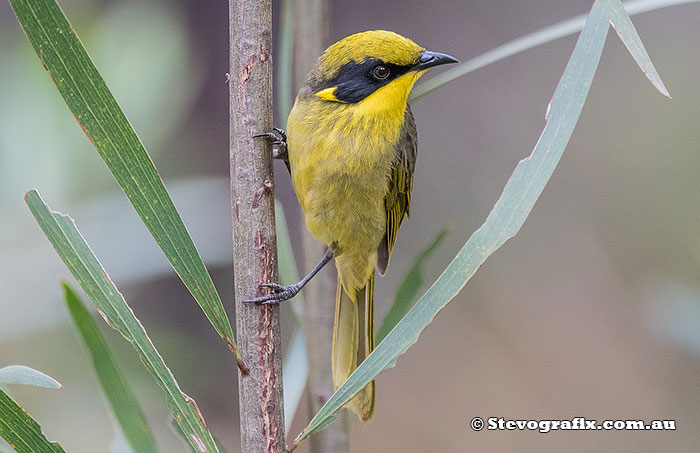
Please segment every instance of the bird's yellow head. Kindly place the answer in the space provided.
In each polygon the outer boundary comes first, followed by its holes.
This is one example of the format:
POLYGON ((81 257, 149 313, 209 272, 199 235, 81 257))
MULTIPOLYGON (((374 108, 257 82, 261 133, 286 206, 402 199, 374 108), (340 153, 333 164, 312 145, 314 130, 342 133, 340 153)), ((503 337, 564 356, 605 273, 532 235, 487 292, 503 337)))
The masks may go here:
POLYGON ((380 30, 374 30, 355 34, 347 37, 330 46, 320 57, 306 82, 306 87, 316 96, 325 101, 352 104, 360 104, 365 110, 374 111, 378 108, 388 108, 403 103, 405 108, 406 99, 415 82, 428 68, 442 64, 458 62, 455 58, 442 53, 427 51, 409 39, 393 32, 380 30))

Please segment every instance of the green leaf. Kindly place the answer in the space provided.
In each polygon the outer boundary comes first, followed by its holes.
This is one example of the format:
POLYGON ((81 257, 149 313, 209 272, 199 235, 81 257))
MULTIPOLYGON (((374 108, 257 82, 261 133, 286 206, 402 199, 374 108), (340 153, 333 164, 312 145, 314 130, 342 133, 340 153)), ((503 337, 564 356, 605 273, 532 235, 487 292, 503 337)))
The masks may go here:
POLYGON ((663 94, 667 97, 671 97, 654 66, 629 16, 625 10, 620 0, 597 0, 597 2, 606 14, 611 24, 628 50, 652 84, 663 94))
POLYGON ((109 325, 127 339, 136 350, 143 363, 164 391, 169 408, 185 433, 190 444, 196 451, 207 452, 219 452, 194 400, 181 391, 174 377, 148 336, 145 330, 87 244, 71 218, 49 209, 36 191, 32 190, 25 195, 26 202, 40 226, 72 274, 109 325))
POLYGON ((418 256, 404 278, 396 293, 393 304, 385 316, 379 329, 376 335, 375 342, 380 343, 386 336, 406 314, 414 304, 417 296, 424 283, 423 272, 423 268, 426 261, 434 252, 446 236, 448 232, 448 228, 443 228, 436 236, 430 245, 427 246, 418 256))
POLYGON ((444 272, 408 313, 333 395, 312 419, 307 427, 295 440, 295 444, 330 423, 337 411, 353 396, 382 371, 394 366, 398 357, 417 341, 419 335, 432 321, 435 315, 454 298, 489 256, 519 231, 552 174, 570 138, 583 106, 600 59, 608 28, 607 18, 599 6, 594 4, 568 64, 553 96, 547 118, 547 123, 532 154, 517 165, 501 196, 483 224, 470 238, 444 272))
POLYGON ((59 444, 48 441, 42 432, 38 423, 0 388, 0 436, 4 439, 14 448, 17 453, 38 453, 65 452, 59 444))
POLYGON ((182 430, 176 420, 171 418, 170 425, 171 429, 175 435, 182 443, 183 448, 194 453, 198 453, 198 450, 193 449, 189 443, 186 434, 182 430))
POLYGON ((76 34, 55 0, 9 0, 19 21, 41 61, 81 127, 102 158, 173 267, 219 334, 234 353, 240 366, 242 362, 235 345, 232 329, 218 294, 198 252, 153 163, 140 140, 98 72, 76 34))
POLYGON ((11 365, 0 369, 0 384, 22 384, 50 388, 59 389, 63 386, 59 382, 47 375, 41 372, 25 366, 19 365, 11 365))
POLYGON ((78 296, 67 283, 63 281, 64 300, 73 321, 83 341, 89 350, 100 385, 121 428, 124 436, 135 452, 154 452, 158 451, 154 436, 136 399, 123 374, 116 364, 98 327, 78 296))
MULTIPOLYGON (((480 68, 532 48, 578 32, 582 29, 586 21, 586 14, 582 14, 536 31, 503 44, 476 57, 470 59, 443 72, 416 86, 409 97, 409 103, 416 100, 452 81, 480 68)), ((629 15, 639 14, 670 6, 699 2, 700 0, 637 0, 625 2, 624 7, 629 15)))

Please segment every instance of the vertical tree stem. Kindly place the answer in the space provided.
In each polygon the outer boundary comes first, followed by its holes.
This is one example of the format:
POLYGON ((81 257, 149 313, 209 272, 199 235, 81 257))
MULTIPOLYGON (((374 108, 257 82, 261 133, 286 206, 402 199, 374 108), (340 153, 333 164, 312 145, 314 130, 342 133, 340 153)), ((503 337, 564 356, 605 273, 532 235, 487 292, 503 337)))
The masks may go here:
MULTIPOLYGON (((313 279, 305 289, 303 319, 309 359, 309 371, 308 384, 309 406, 313 416, 333 393, 331 367, 331 351, 335 304, 336 276, 331 268, 327 267, 313 279)), ((297 89, 302 85, 307 75, 324 49, 329 45, 329 6, 327 0, 297 0, 294 2, 295 18, 294 49, 295 85, 297 89)), ((324 430, 309 437, 311 453, 322 453, 329 452, 340 453, 349 452, 350 448, 349 436, 350 420, 347 411, 341 411, 338 415, 338 420, 324 430)), ((325 247, 308 232, 302 224, 302 240, 305 271, 313 267, 325 252, 325 247)))
POLYGON ((275 304, 262 306, 242 303, 242 301, 263 294, 259 284, 277 281, 277 260, 271 155, 271 149, 267 141, 252 139, 253 135, 271 130, 272 125, 271 0, 229 0, 230 54, 230 170, 231 180, 237 339, 243 359, 249 368, 249 376, 239 375, 241 449, 242 453, 285 452, 279 307, 275 304))

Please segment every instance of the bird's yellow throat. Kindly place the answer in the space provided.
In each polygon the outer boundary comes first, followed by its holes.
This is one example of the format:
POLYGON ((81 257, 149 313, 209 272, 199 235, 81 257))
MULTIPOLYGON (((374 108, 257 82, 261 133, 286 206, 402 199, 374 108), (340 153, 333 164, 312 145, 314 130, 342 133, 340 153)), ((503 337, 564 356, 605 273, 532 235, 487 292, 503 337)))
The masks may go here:
MULTIPOLYGON (((386 85, 379 88, 364 99, 356 103, 346 103, 336 98, 334 94, 337 87, 329 87, 314 94, 323 100, 342 104, 343 108, 334 110, 337 125, 353 124, 353 128, 345 127, 340 128, 347 135, 351 133, 360 135, 359 130, 367 133, 366 138, 372 141, 385 141, 393 144, 398 138, 401 126, 403 122, 409 93, 418 79, 422 76, 425 71, 411 71, 397 78, 386 85)), ((371 145, 368 149, 374 149, 371 145)))

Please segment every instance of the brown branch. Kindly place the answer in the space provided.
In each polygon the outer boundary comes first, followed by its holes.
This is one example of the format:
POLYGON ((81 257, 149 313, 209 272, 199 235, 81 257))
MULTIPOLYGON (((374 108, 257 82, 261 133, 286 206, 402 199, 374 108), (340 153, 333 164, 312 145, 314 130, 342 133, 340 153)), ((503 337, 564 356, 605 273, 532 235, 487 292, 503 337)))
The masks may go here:
POLYGON ((277 281, 277 259, 272 176, 271 149, 266 141, 252 139, 253 135, 271 130, 272 125, 271 4, 271 0, 229 0, 230 54, 230 168, 231 180, 237 339, 242 356, 250 371, 248 376, 239 375, 241 449, 243 453, 284 452, 284 421, 282 387, 282 367, 279 312, 277 304, 263 306, 241 303, 245 300, 263 294, 259 284, 277 281))
MULTIPOLYGON (((335 272, 328 266, 314 278, 305 288, 303 318, 309 361, 308 393, 311 415, 315 414, 333 393, 333 387, 331 369, 331 348, 335 305, 336 279, 335 272)), ((294 5, 295 25, 294 42, 295 85, 297 89, 301 86, 318 57, 329 44, 329 6, 327 0, 295 0, 294 5)), ((351 421, 346 410, 338 414, 339 419, 322 431, 310 436, 310 448, 312 453, 336 452, 341 453, 350 452, 349 431, 351 421)), ((302 216, 301 221, 302 240, 304 256, 303 267, 305 271, 312 268, 326 251, 324 246, 309 233, 304 226, 302 216)))

